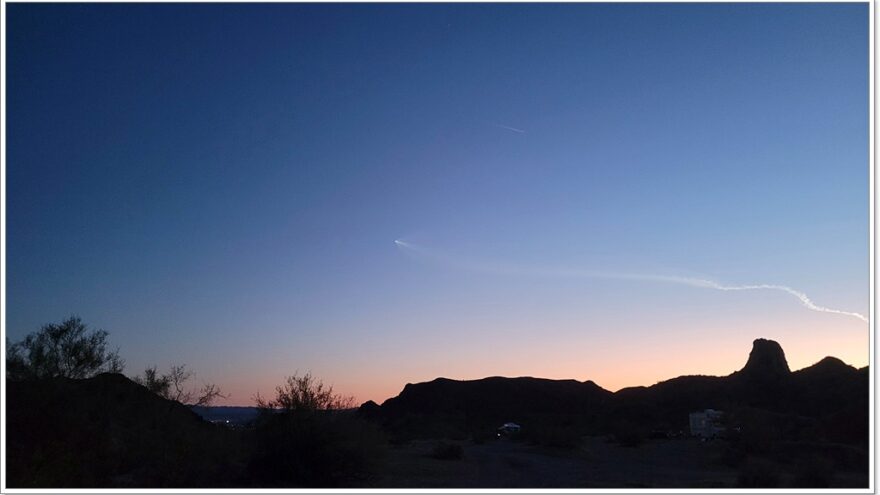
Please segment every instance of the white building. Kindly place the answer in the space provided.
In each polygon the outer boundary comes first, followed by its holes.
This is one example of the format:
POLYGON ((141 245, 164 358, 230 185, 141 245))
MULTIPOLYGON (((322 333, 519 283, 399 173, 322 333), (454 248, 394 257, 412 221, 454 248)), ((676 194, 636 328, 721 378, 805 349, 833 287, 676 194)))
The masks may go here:
POLYGON ((707 409, 703 411, 690 413, 689 416, 690 432, 692 436, 697 436, 703 438, 714 438, 724 431, 724 427, 720 424, 723 412, 712 409, 707 409))

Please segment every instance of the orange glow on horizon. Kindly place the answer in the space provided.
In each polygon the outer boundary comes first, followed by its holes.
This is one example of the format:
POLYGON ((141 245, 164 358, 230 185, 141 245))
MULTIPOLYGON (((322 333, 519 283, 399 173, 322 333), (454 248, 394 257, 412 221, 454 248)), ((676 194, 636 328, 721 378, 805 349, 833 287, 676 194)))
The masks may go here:
MULTIPOLYGON (((542 345, 515 343, 490 350, 475 344, 462 349, 450 344, 448 348, 437 346, 421 354, 395 355, 386 359, 363 359, 332 369, 311 368, 311 372, 341 395, 354 396, 356 406, 370 399, 379 403, 400 393, 406 384, 430 381, 438 377, 462 380, 471 380, 494 376, 589 380, 612 392, 632 386, 650 386, 658 382, 685 375, 727 376, 745 366, 754 338, 766 338, 777 341, 782 347, 791 370, 795 371, 809 366, 828 356, 836 357, 857 369, 869 364, 868 334, 862 324, 831 318, 812 318, 807 313, 795 321, 752 323, 748 333, 734 330, 742 322, 735 322, 699 332, 683 332, 661 331, 638 338, 638 346, 624 339, 585 337, 582 342, 556 341, 540 341, 542 345)), ((269 372, 252 370, 251 374, 237 375, 233 381, 220 384, 231 396, 216 405, 251 406, 257 391, 265 398, 272 398, 276 386, 296 370, 269 372)))

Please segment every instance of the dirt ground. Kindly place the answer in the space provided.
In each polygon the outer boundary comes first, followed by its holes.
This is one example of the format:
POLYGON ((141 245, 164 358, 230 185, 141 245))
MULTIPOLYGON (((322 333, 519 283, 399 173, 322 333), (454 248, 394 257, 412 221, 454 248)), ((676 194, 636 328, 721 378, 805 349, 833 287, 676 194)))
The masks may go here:
POLYGON ((438 460, 429 456, 437 441, 419 441, 389 449, 385 472, 370 483, 375 487, 470 488, 507 488, 518 487, 531 488, 652 487, 733 487, 736 482, 738 472, 718 462, 723 446, 719 443, 704 443, 694 439, 678 439, 648 442, 638 447, 624 447, 601 438, 586 438, 576 450, 557 450, 504 439, 478 444, 463 441, 464 454, 462 460, 438 460))

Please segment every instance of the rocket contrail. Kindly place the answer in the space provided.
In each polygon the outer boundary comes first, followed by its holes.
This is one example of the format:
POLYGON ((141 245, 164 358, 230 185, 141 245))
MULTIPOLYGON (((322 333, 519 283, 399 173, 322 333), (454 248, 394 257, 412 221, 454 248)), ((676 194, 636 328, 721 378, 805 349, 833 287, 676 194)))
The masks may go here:
POLYGON ((797 298, 802 305, 812 311, 835 314, 853 317, 868 323, 868 318, 859 313, 840 310, 817 305, 804 293, 787 286, 772 284, 726 285, 711 280, 674 276, 598 272, 581 270, 542 269, 528 268, 506 265, 496 265, 460 260, 398 239, 394 241, 397 246, 414 254, 463 269, 500 274, 506 274, 536 276, 589 278, 626 280, 671 283, 724 291, 771 290, 784 292, 797 298))
POLYGON ((524 134, 527 131, 520 129, 500 124, 496 124, 497 127, 504 129, 509 130, 513 132, 524 134))
POLYGON ((718 290, 728 291, 747 290, 775 290, 787 293, 799 299, 802 305, 813 311, 820 312, 838 314, 857 318, 867 323, 869 321, 867 317, 859 313, 840 310, 825 307, 817 305, 804 293, 786 286, 769 284, 748 285, 734 286, 724 286, 714 282, 708 281, 700 281, 702 286, 718 290))

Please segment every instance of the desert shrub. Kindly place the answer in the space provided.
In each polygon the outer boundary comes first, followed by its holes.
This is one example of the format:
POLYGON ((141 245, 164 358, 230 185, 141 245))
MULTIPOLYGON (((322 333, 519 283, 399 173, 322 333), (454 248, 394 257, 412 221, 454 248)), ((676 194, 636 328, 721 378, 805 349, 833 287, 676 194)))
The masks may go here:
POLYGON ((276 397, 271 400, 264 400, 258 393, 254 400, 258 407, 265 410, 278 409, 288 413, 297 414, 311 414, 317 411, 340 410, 353 408, 354 402, 353 398, 340 395, 334 392, 332 386, 327 386, 308 372, 301 376, 297 374, 287 377, 284 383, 276 388, 276 397))
POLYGON ((430 454, 430 457, 441 460, 458 460, 462 459, 464 453, 463 448, 460 444, 441 441, 435 445, 430 454))
POLYGON ((118 350, 112 351, 107 348, 107 332, 103 330, 90 331, 79 317, 72 316, 59 324, 46 324, 37 332, 31 333, 18 343, 6 342, 7 378, 15 380, 32 379, 65 378, 81 379, 91 377, 103 372, 120 373, 124 367, 124 361, 119 357, 118 350))
POLYGON ((743 464, 738 475, 737 482, 737 487, 748 488, 773 488, 778 487, 780 482, 779 471, 779 466, 765 459, 757 458, 748 458, 743 464))
POLYGON ((257 396, 256 400, 262 411, 255 425, 255 442, 248 468, 250 483, 259 486, 282 487, 336 487, 350 485, 370 475, 383 457, 385 440, 377 426, 359 417, 355 411, 340 410, 351 404, 351 400, 335 394, 332 389, 310 375, 301 376, 295 375, 288 378, 284 384, 276 388, 276 398, 268 401, 257 396))

